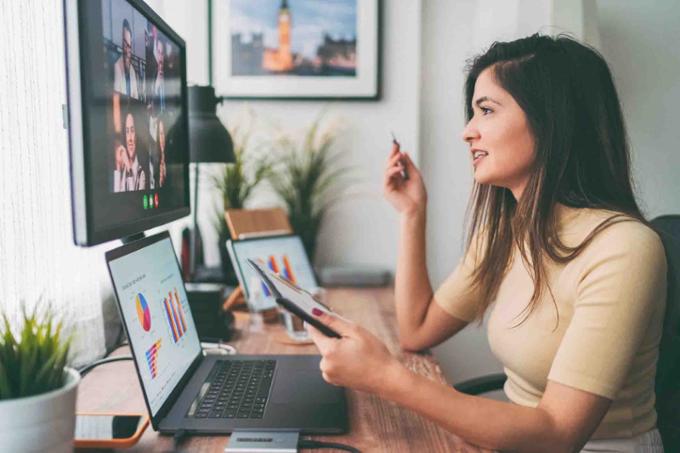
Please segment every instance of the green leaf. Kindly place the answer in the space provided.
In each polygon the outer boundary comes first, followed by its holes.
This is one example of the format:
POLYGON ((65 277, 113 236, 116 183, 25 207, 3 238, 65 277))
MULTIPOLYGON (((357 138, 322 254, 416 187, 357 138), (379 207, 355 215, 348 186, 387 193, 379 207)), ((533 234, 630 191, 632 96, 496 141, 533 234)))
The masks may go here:
POLYGON ((64 368, 67 362, 69 348, 72 341, 72 336, 62 340, 63 332, 63 322, 57 322, 49 305, 42 316, 38 315, 39 302, 29 314, 24 307, 21 311, 23 315, 18 335, 14 335, 9 319, 6 314, 2 312, 2 324, 0 328, 0 399, 10 399, 34 395, 50 391, 62 386, 64 382, 64 368))
POLYGON ((346 188, 345 179, 351 168, 345 166, 337 167, 341 155, 333 148, 337 132, 331 130, 321 131, 321 123, 325 112, 321 112, 305 132, 301 143, 297 144, 289 137, 285 136, 272 144, 273 151, 278 151, 278 162, 267 177, 271 186, 283 203, 294 231, 301 236, 308 254, 313 260, 318 232, 330 202, 341 198, 346 188))

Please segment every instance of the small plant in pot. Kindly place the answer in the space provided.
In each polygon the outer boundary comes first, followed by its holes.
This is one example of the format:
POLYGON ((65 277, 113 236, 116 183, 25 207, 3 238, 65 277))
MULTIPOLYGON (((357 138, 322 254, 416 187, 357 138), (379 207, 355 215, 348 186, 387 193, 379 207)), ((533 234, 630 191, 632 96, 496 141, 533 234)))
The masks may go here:
POLYGON ((228 284, 238 284, 237 278, 227 252, 225 244, 230 235, 224 214, 227 209, 242 209, 255 188, 263 181, 270 170, 270 166, 266 157, 257 157, 250 140, 252 132, 252 121, 250 126, 245 130, 235 126, 230 132, 234 145, 235 162, 225 165, 224 169, 220 174, 213 177, 213 185, 221 194, 224 208, 215 210, 213 225, 218 235, 218 245, 224 274, 228 284))
POLYGON ((64 337, 62 322, 58 322, 49 309, 40 315, 36 309, 29 313, 24 308, 21 325, 15 335, 6 314, 2 315, 0 326, 0 445, 4 451, 72 452, 75 423, 75 406, 77 385, 80 379, 78 372, 66 366, 71 337, 64 337))
POLYGON ((268 179, 273 189, 285 205, 293 231, 301 237, 305 250, 311 261, 315 262, 315 257, 318 234, 323 221, 330 207, 341 198, 348 183, 347 177, 350 167, 340 165, 340 154, 334 147, 338 132, 337 128, 331 127, 322 128, 323 113, 309 126, 301 143, 288 136, 283 136, 273 144, 278 152, 277 163, 268 174, 268 179))

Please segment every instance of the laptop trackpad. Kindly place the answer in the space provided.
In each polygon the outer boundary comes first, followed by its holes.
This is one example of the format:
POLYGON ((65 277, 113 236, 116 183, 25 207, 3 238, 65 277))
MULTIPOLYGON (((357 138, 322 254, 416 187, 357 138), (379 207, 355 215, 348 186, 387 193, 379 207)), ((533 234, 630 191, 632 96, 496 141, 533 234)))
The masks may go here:
POLYGON ((292 372, 277 383, 277 387, 273 393, 272 398, 272 403, 332 403, 338 401, 339 395, 337 388, 327 383, 318 375, 307 372, 292 372))

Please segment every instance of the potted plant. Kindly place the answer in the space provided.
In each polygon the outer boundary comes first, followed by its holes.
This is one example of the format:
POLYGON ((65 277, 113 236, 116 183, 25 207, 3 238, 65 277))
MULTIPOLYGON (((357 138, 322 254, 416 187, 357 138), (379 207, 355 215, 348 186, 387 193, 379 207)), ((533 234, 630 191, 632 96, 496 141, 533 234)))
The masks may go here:
POLYGON ((218 244, 223 271, 228 284, 238 284, 237 279, 226 250, 225 243, 230 237, 224 214, 227 209, 242 209, 255 188, 265 179, 270 167, 267 157, 256 157, 250 141, 252 129, 252 121, 246 131, 237 126, 230 130, 234 145, 235 163, 226 164, 223 171, 219 174, 213 177, 213 185, 220 192, 223 202, 223 209, 217 208, 214 216, 213 225, 218 235, 218 244))
POLYGON ((15 337, 8 318, 5 313, 0 324, 0 445, 3 451, 72 452, 75 423, 76 390, 80 377, 76 370, 66 367, 71 337, 64 338, 61 322, 56 322, 49 309, 41 317, 35 308, 30 314, 23 310, 23 324, 15 337))
POLYGON ((322 130, 321 123, 324 115, 320 115, 309 127, 300 143, 286 135, 277 140, 274 145, 280 151, 277 164, 267 175, 271 186, 284 203, 293 231, 301 237, 306 252, 313 263, 315 257, 318 233, 328 209, 342 196, 346 184, 342 184, 349 169, 345 166, 339 166, 340 155, 333 147, 338 131, 330 126, 322 130))

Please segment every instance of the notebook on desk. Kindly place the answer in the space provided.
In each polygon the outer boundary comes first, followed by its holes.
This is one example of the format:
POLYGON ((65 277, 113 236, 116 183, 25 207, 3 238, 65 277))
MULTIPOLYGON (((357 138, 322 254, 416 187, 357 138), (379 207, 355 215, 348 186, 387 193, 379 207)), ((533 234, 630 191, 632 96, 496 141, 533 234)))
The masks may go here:
POLYGON ((120 313, 127 335, 147 407, 155 430, 169 433, 184 430, 190 433, 211 434, 229 433, 235 430, 292 430, 310 434, 315 433, 332 434, 346 432, 348 427, 345 390, 323 382, 319 368, 320 357, 313 355, 263 355, 203 356, 189 306, 177 259, 168 232, 139 240, 107 252, 106 258, 120 313))

